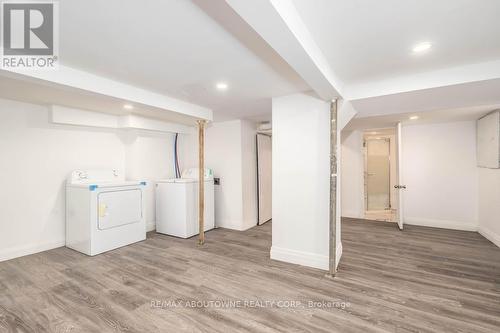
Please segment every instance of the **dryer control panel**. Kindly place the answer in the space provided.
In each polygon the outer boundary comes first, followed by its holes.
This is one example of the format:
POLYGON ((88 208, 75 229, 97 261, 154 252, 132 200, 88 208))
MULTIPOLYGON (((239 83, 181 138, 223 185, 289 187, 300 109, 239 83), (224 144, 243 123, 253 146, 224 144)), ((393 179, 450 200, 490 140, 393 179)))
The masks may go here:
MULTIPOLYGON (((183 171, 181 178, 186 179, 198 179, 199 175, 199 169, 197 168, 190 168, 183 171)), ((211 169, 207 168, 205 168, 204 172, 204 176, 205 180, 208 180, 213 179, 213 172, 211 169)))
POLYGON ((117 169, 95 169, 93 170, 77 170, 73 171, 69 177, 68 182, 71 184, 82 184, 102 182, 113 182, 124 181, 124 176, 122 171, 117 169))

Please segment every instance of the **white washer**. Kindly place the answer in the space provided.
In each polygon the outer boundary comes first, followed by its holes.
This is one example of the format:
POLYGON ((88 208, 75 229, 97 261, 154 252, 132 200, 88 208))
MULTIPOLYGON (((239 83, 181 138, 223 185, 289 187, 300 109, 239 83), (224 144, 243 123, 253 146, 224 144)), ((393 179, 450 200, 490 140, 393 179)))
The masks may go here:
POLYGON ((144 190, 145 182, 135 181, 125 181, 122 173, 117 170, 74 170, 66 183, 66 246, 75 250, 91 256, 146 239, 146 229, 144 215, 144 190))
MULTIPOLYGON (((194 168, 183 171, 182 178, 174 179, 157 180, 156 191, 156 232, 183 238, 189 238, 199 233, 198 212, 198 168, 194 168)), ((204 206, 204 227, 205 231, 210 230, 214 228, 214 183, 212 170, 206 168, 204 187, 205 187, 204 206)))

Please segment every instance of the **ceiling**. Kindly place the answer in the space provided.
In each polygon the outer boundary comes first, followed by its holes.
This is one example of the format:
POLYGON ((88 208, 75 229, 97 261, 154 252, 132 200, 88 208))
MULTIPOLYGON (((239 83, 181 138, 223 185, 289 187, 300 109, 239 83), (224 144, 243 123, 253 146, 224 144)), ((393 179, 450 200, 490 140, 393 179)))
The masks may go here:
POLYGON ((133 85, 213 109, 215 120, 238 118, 249 118, 257 120, 268 120, 270 115, 270 97, 277 96, 310 89, 300 77, 254 32, 222 1, 192 1, 180 0, 172 1, 75 0, 60 2, 60 59, 62 64, 133 85), (220 80, 230 85, 227 91, 219 91, 214 87, 220 80))
POLYGON ((365 131, 363 134, 364 139, 377 139, 386 137, 396 135, 396 130, 395 126, 390 128, 386 128, 370 131, 365 131))
MULTIPOLYGON (((395 123, 410 113, 436 112, 436 119, 455 119, 449 110, 459 110, 458 119, 469 110, 474 117, 478 108, 483 112, 500 104, 500 23, 496 15, 500 12, 499 0, 318 0, 262 1, 251 3, 234 0, 170 0, 166 1, 98 0, 60 1, 60 61, 63 67, 116 82, 103 85, 119 91, 121 99, 56 85, 50 92, 48 86, 27 82, 23 85, 0 78, 0 97, 27 100, 42 103, 57 103, 67 106, 111 113, 125 112, 121 107, 130 94, 116 85, 122 84, 170 97, 212 109, 215 121, 243 118, 258 121, 269 121, 271 117, 271 98, 299 92, 319 91, 323 88, 342 88, 343 95, 358 112, 353 124, 367 124, 370 120, 380 124, 395 123), (434 45, 431 50, 423 54, 412 54, 414 43, 428 41, 434 45), (218 82, 228 83, 226 92, 215 89, 218 82)), ((149 100, 143 99, 132 112, 154 118, 175 121, 175 111, 163 110, 149 100)), ((98 90, 99 84, 92 78, 87 81, 98 90)), ((67 77, 56 72, 55 77, 67 77)), ((193 122, 189 117, 181 121, 193 122)))
POLYGON ((355 118, 345 127, 345 131, 376 129, 393 128, 400 122, 405 125, 413 125, 434 123, 447 122, 452 122, 476 120, 494 110, 500 109, 500 103, 495 105, 487 105, 472 107, 445 109, 421 112, 410 112, 375 116, 367 117, 355 118), (410 116, 418 116, 419 118, 415 120, 410 120, 410 116))
POLYGON ((134 103, 134 108, 131 110, 127 110, 122 107, 127 102, 122 99, 104 95, 97 93, 55 84, 47 83, 40 80, 24 80, 10 77, 0 76, 0 98, 16 100, 30 103, 46 105, 56 105, 92 111, 96 111, 116 115, 127 115, 132 114, 168 122, 192 126, 198 118, 197 117, 180 114, 176 112, 138 103, 134 103))
POLYGON ((500 1, 496 0, 361 0, 293 0, 294 4, 316 43, 324 54, 333 70, 345 84, 351 84, 425 72, 450 67, 487 61, 500 58, 500 21, 498 17, 500 10, 500 1), (433 46, 430 52, 423 54, 412 54, 413 45, 425 41, 431 42, 433 46))
POLYGON ((470 107, 472 111, 476 107, 500 104, 500 79, 495 79, 447 86, 429 89, 425 89, 396 94, 387 95, 368 98, 352 101, 352 103, 358 112, 356 118, 391 114, 445 110, 460 108, 464 110, 470 107))

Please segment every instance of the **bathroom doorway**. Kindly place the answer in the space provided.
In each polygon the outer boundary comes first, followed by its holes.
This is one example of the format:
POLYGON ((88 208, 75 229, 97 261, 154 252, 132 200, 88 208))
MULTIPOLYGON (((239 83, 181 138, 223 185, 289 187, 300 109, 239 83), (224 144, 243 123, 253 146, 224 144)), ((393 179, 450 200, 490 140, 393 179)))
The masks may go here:
POLYGON ((396 187, 398 181, 397 168, 397 154, 396 129, 391 128, 387 129, 369 130, 364 132, 363 140, 364 154, 364 199, 365 219, 392 222, 397 222, 398 195, 396 187))

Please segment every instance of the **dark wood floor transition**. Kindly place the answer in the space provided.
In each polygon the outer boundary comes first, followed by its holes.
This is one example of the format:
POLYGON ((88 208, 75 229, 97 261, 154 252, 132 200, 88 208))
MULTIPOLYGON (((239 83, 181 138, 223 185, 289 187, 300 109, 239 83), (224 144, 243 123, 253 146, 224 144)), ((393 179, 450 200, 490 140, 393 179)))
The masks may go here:
POLYGON ((401 233, 392 223, 370 222, 345 219, 343 225, 343 255, 338 276, 333 280, 326 278, 323 271, 269 260, 271 223, 243 232, 220 229, 207 233, 207 244, 201 248, 196 245, 196 239, 182 240, 152 233, 146 241, 93 257, 86 256, 65 248, 61 248, 9 261, 0 263, 0 332, 350 332, 500 332, 500 250, 476 233, 409 226, 401 233))

